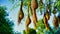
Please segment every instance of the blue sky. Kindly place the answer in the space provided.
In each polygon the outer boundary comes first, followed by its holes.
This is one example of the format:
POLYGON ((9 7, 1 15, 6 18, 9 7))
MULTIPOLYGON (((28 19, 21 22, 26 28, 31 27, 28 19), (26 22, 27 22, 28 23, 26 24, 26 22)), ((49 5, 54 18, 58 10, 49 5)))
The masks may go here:
MULTIPOLYGON (((27 16, 26 11, 27 11, 26 8, 23 7, 23 10, 25 15, 22 21, 21 22, 21 23, 18 27, 17 22, 17 17, 19 9, 19 6, 11 11, 10 12, 10 8, 15 4, 13 4, 10 2, 8 1, 10 0, 0 0, 0 4, 6 6, 7 7, 7 11, 9 14, 8 18, 12 21, 14 21, 14 25, 13 28, 15 32, 23 32, 21 31, 25 29, 25 24, 26 14, 27 16)), ((37 15, 38 20, 43 18, 43 15, 39 15, 41 14, 38 12, 36 13, 37 15)), ((49 21, 49 23, 52 27, 53 26, 52 23, 53 18, 53 14, 49 17, 51 17, 49 21)), ((33 23, 31 23, 29 27, 33 28, 33 23)), ((38 11, 38 10, 37 9, 37 11, 38 11)))

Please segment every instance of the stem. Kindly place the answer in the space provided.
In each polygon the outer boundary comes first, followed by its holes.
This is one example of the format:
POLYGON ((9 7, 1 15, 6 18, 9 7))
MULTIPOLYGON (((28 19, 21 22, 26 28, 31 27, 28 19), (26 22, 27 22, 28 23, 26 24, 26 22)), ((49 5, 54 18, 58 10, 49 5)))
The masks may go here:
POLYGON ((28 17, 30 17, 29 12, 29 5, 27 8, 28 13, 28 17))
POLYGON ((22 0, 21 1, 20 10, 22 10, 23 2, 22 0))

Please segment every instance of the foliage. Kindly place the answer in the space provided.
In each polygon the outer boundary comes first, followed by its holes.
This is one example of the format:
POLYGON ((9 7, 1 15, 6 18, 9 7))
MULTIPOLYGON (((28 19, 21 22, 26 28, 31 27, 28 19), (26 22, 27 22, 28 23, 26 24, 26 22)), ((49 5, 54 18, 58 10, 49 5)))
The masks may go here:
POLYGON ((45 27, 42 21, 42 19, 38 21, 37 26, 37 34, 44 34, 44 31, 45 27))
POLYGON ((29 32, 26 33, 26 32, 27 31, 23 30, 23 34, 36 34, 36 31, 34 29, 30 28, 29 27, 29 32))
POLYGON ((57 1, 55 5, 59 11, 60 9, 60 0, 57 0, 57 1))
POLYGON ((3 6, 0 6, 0 34, 12 34, 14 32, 12 30, 13 22, 11 21, 7 18, 5 17, 8 16, 7 12, 5 10, 7 9, 3 6))

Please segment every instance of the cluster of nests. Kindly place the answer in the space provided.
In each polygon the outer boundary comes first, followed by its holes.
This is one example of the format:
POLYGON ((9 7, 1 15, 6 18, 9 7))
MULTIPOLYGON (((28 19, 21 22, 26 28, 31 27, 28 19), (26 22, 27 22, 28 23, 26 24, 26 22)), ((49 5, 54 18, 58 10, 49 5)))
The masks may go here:
MULTIPOLYGON (((34 24, 35 30, 36 28, 37 19, 36 12, 37 7, 38 9, 38 4, 36 0, 32 0, 31 3, 32 16, 32 19, 34 24)), ((46 11, 43 18, 43 22, 47 30, 49 29, 48 25, 48 21, 50 18, 49 12, 47 11, 46 11)), ((21 21, 24 17, 24 12, 23 14, 22 5, 24 4, 21 4, 20 10, 18 14, 18 24, 22 22, 21 21)), ((55 27, 56 29, 58 27, 58 23, 60 23, 60 15, 58 15, 58 19, 54 14, 53 23, 53 24, 55 27)), ((28 15, 26 19, 26 31, 28 31, 28 27, 31 22, 30 16, 28 15)))
MULTIPOLYGON (((34 23, 35 29, 36 27, 37 18, 36 15, 36 10, 38 7, 38 5, 36 1, 34 0, 32 0, 31 5, 32 15, 32 19, 34 23)), ((24 14, 22 8, 22 1, 21 4, 20 10, 18 14, 18 24, 22 22, 20 21, 24 18, 24 14)), ((28 27, 31 22, 30 16, 28 15, 26 19, 26 31, 28 31, 28 27)))

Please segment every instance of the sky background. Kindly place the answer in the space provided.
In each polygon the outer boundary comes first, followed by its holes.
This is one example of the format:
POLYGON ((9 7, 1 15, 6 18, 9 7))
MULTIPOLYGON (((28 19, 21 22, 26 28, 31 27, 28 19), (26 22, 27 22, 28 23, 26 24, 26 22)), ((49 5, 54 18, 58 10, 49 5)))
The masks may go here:
MULTIPOLYGON (((11 11, 10 12, 10 8, 15 4, 13 4, 8 0, 0 0, 0 4, 7 7, 7 10, 5 11, 7 11, 9 15, 8 18, 12 21, 14 22, 13 31, 16 32, 23 32, 21 31, 25 29, 25 22, 27 14, 26 10, 27 12, 27 9, 23 7, 23 11, 25 15, 22 21, 21 22, 21 23, 18 27, 17 22, 17 17, 20 6, 17 7, 11 11)), ((36 12, 38 20, 44 18, 42 17, 44 16, 39 14, 41 13, 37 12, 38 10, 37 8, 36 12)), ((48 21, 51 27, 53 27, 52 23, 53 15, 53 14, 49 17, 51 17, 49 21, 48 21)), ((32 22, 29 26, 29 27, 34 28, 32 27, 34 26, 32 22)), ((43 1, 45 4, 45 0, 43 1)), ((13 2, 16 3, 18 1, 13 2)), ((56 13, 56 15, 57 15, 57 14, 56 13)), ((30 18, 31 18, 31 17, 30 16, 30 18)))

